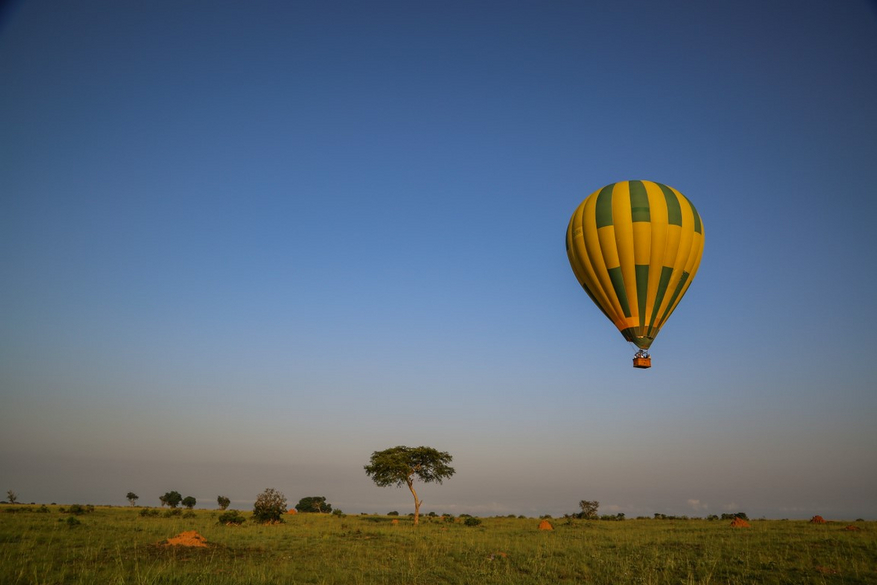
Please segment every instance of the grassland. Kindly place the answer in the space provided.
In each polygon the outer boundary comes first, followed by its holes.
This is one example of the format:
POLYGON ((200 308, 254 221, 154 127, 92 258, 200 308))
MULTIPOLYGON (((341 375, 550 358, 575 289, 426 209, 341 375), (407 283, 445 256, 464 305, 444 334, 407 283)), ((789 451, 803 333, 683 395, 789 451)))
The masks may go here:
POLYGON ((554 531, 538 531, 539 520, 516 518, 485 518, 478 527, 427 518, 416 528, 406 516, 395 526, 387 516, 290 515, 284 524, 228 526, 217 523, 218 512, 201 510, 188 517, 141 517, 137 508, 100 507, 71 521, 69 513, 53 506, 38 512, 39 506, 16 506, 18 512, 10 513, 11 506, 0 506, 0 581, 3 585, 122 584, 217 584, 540 584, 545 583, 644 584, 877 584, 877 523, 855 522, 859 530, 846 530, 848 522, 817 525, 802 521, 753 521, 751 528, 731 528, 727 522, 698 520, 553 521, 554 531), (206 548, 170 547, 161 542, 189 529, 198 531, 211 545, 206 548))

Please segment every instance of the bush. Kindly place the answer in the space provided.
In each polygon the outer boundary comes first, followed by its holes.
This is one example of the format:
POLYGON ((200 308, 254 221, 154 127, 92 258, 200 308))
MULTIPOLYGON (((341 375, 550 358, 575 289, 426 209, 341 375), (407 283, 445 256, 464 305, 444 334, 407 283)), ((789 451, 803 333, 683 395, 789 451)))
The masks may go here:
POLYGON ((278 523, 283 522, 283 516, 286 512, 287 502, 286 498, 282 493, 277 491, 272 488, 269 488, 257 496, 254 506, 253 519, 258 522, 265 523, 278 523))
POLYGON ((66 523, 68 527, 72 528, 81 525, 81 521, 79 520, 74 516, 70 516, 66 519, 66 523))
POLYGON ((457 520, 456 519, 453 515, 445 515, 442 517, 445 523, 453 523, 457 520))
POLYGON ((142 517, 157 517, 161 515, 158 509, 150 508, 145 508, 140 510, 139 515, 142 517))
POLYGON ((182 515, 182 511, 181 510, 177 508, 172 508, 174 509, 166 510, 164 513, 164 517, 169 518, 182 515))
POLYGON ((197 516, 195 512, 191 510, 187 510, 182 516, 183 518, 188 519, 196 518, 197 516))
POLYGON ((464 523, 465 526, 478 526, 482 523, 481 519, 469 516, 465 518, 464 523))
POLYGON ((236 510, 231 510, 219 515, 218 522, 225 525, 233 525, 240 526, 247 519, 236 510))
POLYGON ((83 506, 78 504, 72 504, 67 511, 67 513, 75 515, 82 515, 88 513, 94 512, 94 506, 92 505, 83 506))
POLYGON ((399 516, 399 512, 397 511, 392 511, 387 513, 388 516, 399 516))

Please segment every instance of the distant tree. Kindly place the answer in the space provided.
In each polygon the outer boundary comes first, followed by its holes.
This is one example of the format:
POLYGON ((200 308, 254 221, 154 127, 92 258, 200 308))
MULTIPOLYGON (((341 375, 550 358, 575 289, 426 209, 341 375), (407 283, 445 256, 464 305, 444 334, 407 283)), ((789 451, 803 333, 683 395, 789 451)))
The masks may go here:
POLYGON ((139 498, 140 497, 136 494, 132 492, 128 492, 126 496, 126 497, 132 506, 134 506, 139 498))
POLYGON ((598 517, 597 511, 599 507, 599 501, 593 501, 581 500, 579 504, 581 511, 578 516, 584 519, 597 519, 598 517))
POLYGON ((413 496, 415 505, 414 520, 416 526, 419 522, 419 511, 423 502, 418 497, 414 487, 415 478, 427 483, 434 482, 441 484, 443 480, 449 478, 454 475, 455 471, 449 464, 452 460, 452 456, 446 452, 440 452, 433 448, 422 446, 413 448, 404 446, 397 446, 386 450, 373 452, 369 465, 364 466, 367 475, 380 487, 407 485, 413 496))
POLYGON ((173 509, 175 509, 181 502, 183 498, 179 492, 175 491, 171 491, 166 493, 159 498, 162 506, 166 505, 173 509))
POLYGON ((229 498, 224 496, 218 496, 217 498, 217 502, 221 510, 226 510, 229 506, 231 502, 229 498))
POLYGON ((303 498, 295 505, 295 509, 299 512, 304 513, 332 513, 332 505, 326 502, 326 497, 317 496, 303 498))
POLYGON ((254 506, 253 519, 258 522, 269 523, 282 522, 283 516, 286 512, 287 501, 285 496, 272 488, 268 488, 257 496, 254 506))
POLYGON ((196 505, 196 498, 192 496, 187 496, 181 500, 181 504, 186 508, 190 510, 196 505))
POLYGON ((7 493, 7 498, 10 504, 16 504, 17 502, 17 494, 12 490, 8 490, 7 493))

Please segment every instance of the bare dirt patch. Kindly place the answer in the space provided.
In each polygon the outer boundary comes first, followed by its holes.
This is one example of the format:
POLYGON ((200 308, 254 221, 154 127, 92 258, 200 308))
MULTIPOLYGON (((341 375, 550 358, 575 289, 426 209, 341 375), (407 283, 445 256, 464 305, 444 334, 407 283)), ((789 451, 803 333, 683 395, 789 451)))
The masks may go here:
POLYGON ((749 528, 752 526, 747 521, 739 517, 735 517, 733 521, 729 525, 736 528, 749 528))
POLYGON ((540 530, 554 530, 554 529, 551 523, 546 520, 542 520, 539 525, 538 528, 540 530))
POLYGON ((810 523, 819 524, 826 524, 826 520, 820 515, 815 515, 817 516, 813 516, 810 520, 810 523))

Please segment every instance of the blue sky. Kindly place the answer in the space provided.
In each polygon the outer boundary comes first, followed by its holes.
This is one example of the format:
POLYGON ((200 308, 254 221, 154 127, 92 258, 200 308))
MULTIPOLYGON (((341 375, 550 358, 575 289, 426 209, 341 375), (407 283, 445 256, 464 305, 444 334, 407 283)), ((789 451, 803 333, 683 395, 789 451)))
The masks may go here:
POLYGON ((151 506, 169 489, 193 496, 206 508, 222 493, 244 510, 266 486, 283 491, 291 501, 318 494, 348 513, 413 509, 408 491, 376 487, 362 470, 372 452, 396 445, 427 445, 452 453, 457 474, 443 485, 422 485, 423 511, 537 515, 573 512, 581 499, 599 500, 601 513, 702 515, 743 510, 753 517, 877 519, 877 369, 869 342, 875 329, 877 97, 877 7, 868 2, 615 2, 445 2, 65 3, 22 0, 0 14, 0 489, 16 491, 22 501, 121 504, 130 490, 151 506), (629 367, 633 350, 580 289, 568 265, 562 237, 578 202, 608 183, 628 179, 655 180, 676 187, 696 205, 705 225, 705 257, 692 287, 652 348, 654 368, 643 372, 629 367))

